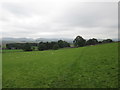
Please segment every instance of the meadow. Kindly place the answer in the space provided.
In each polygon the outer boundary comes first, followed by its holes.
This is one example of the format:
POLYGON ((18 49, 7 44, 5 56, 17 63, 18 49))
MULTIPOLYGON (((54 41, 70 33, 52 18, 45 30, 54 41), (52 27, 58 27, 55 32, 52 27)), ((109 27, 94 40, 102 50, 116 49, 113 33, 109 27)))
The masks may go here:
POLYGON ((3 88, 117 88, 118 86, 118 43, 111 43, 109 44, 105 44, 92 46, 88 46, 76 48, 67 48, 56 50, 37 51, 25 52, 21 50, 3 50, 2 56, 3 60, 3 88))

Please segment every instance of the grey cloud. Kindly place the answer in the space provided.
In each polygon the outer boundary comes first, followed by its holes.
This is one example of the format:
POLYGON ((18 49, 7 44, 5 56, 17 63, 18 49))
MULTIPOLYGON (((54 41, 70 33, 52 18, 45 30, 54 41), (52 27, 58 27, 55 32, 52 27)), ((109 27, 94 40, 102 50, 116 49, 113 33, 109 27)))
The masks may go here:
POLYGON ((29 8, 26 6, 22 5, 22 2, 21 5, 17 3, 3 3, 2 6, 2 8, 7 10, 11 13, 17 16, 31 16, 31 15, 33 11, 29 8))
POLYGON ((33 37, 31 38, 39 37, 43 37, 50 38, 48 37, 60 38, 64 37, 71 38, 76 37, 74 36, 80 35, 86 38, 90 38, 94 37, 99 38, 108 38, 106 37, 114 38, 116 37, 117 39, 117 25, 118 27, 117 19, 118 21, 117 14, 118 16, 117 7, 117 3, 103 2, 105 3, 93 3, 95 2, 87 3, 83 3, 79 2, 69 3, 65 2, 55 5, 55 3, 54 2, 48 3, 47 4, 42 2, 43 3, 38 2, 40 3, 32 4, 26 3, 22 4, 22 3, 17 4, 13 3, 4 3, 2 6, 4 14, 1 20, 1 21, 4 25, 3 26, 3 31, 4 37, 8 36, 19 37, 33 37))
POLYGON ((108 26, 112 27, 116 27, 117 25, 117 3, 114 3, 109 2, 105 3, 78 3, 76 4, 72 7, 67 10, 65 14, 64 12, 64 15, 61 17, 60 18, 61 23, 64 23, 65 25, 72 26, 87 27, 110 27, 108 26))

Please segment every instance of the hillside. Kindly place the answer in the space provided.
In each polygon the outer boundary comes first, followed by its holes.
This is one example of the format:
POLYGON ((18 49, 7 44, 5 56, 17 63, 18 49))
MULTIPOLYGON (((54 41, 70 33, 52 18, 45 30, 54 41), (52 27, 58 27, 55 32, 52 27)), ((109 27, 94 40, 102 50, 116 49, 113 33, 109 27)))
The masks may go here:
POLYGON ((112 43, 110 44, 105 44, 93 46, 89 46, 77 48, 70 48, 57 50, 39 51, 25 52, 21 51, 7 50, 3 50, 3 88, 114 88, 118 87, 118 59, 118 43, 112 43))

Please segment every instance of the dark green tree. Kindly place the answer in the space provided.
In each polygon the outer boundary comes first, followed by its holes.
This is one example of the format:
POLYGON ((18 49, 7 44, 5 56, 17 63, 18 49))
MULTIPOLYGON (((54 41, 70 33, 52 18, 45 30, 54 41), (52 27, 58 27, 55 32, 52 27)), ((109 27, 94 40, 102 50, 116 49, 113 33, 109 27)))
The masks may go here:
POLYGON ((61 40, 59 40, 58 43, 59 47, 62 48, 66 47, 70 47, 70 44, 68 42, 61 40))
POLYGON ((50 50, 50 44, 51 43, 47 42, 45 43, 47 51, 49 48, 50 50))
POLYGON ((55 50, 59 49, 59 45, 57 44, 56 43, 53 47, 54 51, 55 50))
POLYGON ((103 42, 101 41, 97 42, 100 44, 103 42))
POLYGON ((46 50, 46 45, 42 42, 40 42, 38 46, 38 50, 41 51, 46 50))
POLYGON ((106 39, 101 42, 103 43, 110 43, 114 41, 111 39, 106 39))
POLYGON ((31 45, 29 43, 25 43, 23 47, 23 50, 26 51, 32 51, 31 45))
POLYGON ((64 41, 63 42, 63 47, 70 47, 70 44, 68 42, 64 41))
POLYGON ((98 40, 94 38, 93 39, 89 39, 86 43, 86 45, 93 45, 98 44, 98 40))
POLYGON ((75 46, 76 47, 80 47, 85 46, 86 42, 86 40, 80 36, 77 36, 74 40, 73 42, 75 46))
POLYGON ((9 49, 11 49, 12 45, 11 47, 11 44, 6 44, 6 48, 9 49))
POLYGON ((64 47, 64 42, 61 40, 59 40, 58 43, 59 47, 62 48, 64 47))

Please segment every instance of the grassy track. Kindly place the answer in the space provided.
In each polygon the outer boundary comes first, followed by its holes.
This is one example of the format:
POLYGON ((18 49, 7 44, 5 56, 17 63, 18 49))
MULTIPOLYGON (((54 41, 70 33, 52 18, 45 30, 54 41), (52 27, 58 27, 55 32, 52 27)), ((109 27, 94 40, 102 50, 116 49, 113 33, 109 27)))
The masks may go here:
POLYGON ((76 48, 63 49, 57 50, 39 51, 25 52, 3 51, 3 88, 30 88, 28 87, 35 88, 52 88, 50 87, 57 88, 107 88, 113 88, 118 87, 117 82, 118 84, 118 75, 117 77, 118 71, 118 44, 116 43, 112 43, 110 44, 105 44, 101 45, 91 46, 76 48))

